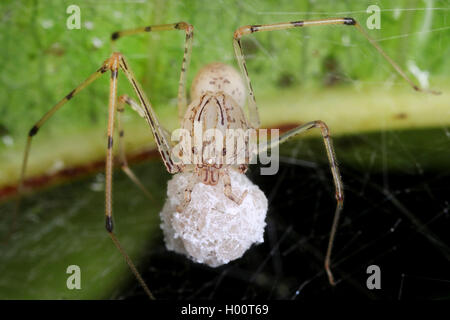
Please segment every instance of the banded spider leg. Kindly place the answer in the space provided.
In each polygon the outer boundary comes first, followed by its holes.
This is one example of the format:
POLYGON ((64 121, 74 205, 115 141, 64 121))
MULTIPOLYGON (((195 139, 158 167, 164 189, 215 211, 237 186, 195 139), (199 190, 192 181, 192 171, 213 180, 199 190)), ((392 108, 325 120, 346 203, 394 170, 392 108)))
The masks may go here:
MULTIPOLYGON (((299 126, 285 133, 279 137, 279 139, 269 144, 264 145, 258 150, 258 154, 266 151, 266 150, 274 148, 292 138, 314 128, 320 129, 324 143, 332 175, 335 188, 335 196, 337 203, 334 216, 324 263, 326 272, 331 285, 335 285, 335 281, 330 266, 332 248, 337 229, 340 216, 343 208, 344 198, 344 187, 340 173, 332 141, 330 135, 328 127, 323 121, 317 120, 299 126)), ((252 156, 255 157, 257 153, 252 156)))
MULTIPOLYGON (((236 57, 240 68, 245 80, 249 94, 249 105, 248 109, 249 115, 249 121, 254 128, 260 128, 260 119, 255 97, 248 71, 241 43, 241 38, 245 35, 265 31, 270 31, 283 30, 301 27, 332 25, 341 25, 352 26, 366 38, 371 44, 396 71, 399 75, 411 85, 414 90, 438 94, 440 92, 419 88, 408 76, 382 49, 366 32, 354 18, 332 18, 325 19, 285 22, 273 24, 242 26, 235 31, 233 43, 236 57)), ((320 121, 313 121, 300 126, 286 133, 280 137, 278 144, 283 142, 292 137, 312 128, 320 128, 325 144, 335 187, 337 204, 331 229, 328 246, 325 258, 325 268, 330 284, 335 286, 335 281, 330 268, 331 253, 336 232, 340 216, 343 206, 344 199, 343 184, 341 179, 328 128, 324 122, 320 121)), ((266 146, 269 148, 275 146, 266 146)))
POLYGON ((249 118, 250 122, 255 128, 259 128, 260 124, 259 115, 254 92, 250 79, 241 43, 241 38, 246 35, 258 32, 269 31, 283 30, 301 27, 306 27, 330 25, 341 25, 352 26, 366 38, 370 43, 397 72, 403 79, 407 81, 414 90, 436 94, 440 94, 440 92, 430 90, 426 90, 417 86, 403 70, 400 66, 391 59, 378 44, 375 40, 374 41, 354 18, 331 18, 329 19, 307 20, 301 21, 285 22, 273 24, 257 25, 251 25, 243 26, 237 29, 234 34, 233 44, 238 63, 246 81, 249 92, 249 118))
MULTIPOLYGON (((137 270, 134 264, 121 245, 113 230, 112 203, 113 151, 113 142, 115 118, 116 111, 122 113, 125 102, 146 119, 151 129, 167 170, 172 174, 180 171, 180 166, 174 164, 170 157, 171 149, 165 130, 160 125, 149 101, 136 79, 131 69, 122 54, 115 52, 104 62, 100 68, 74 89, 49 110, 29 131, 25 148, 18 187, 19 194, 7 239, 8 239, 14 230, 16 218, 20 207, 21 196, 23 192, 27 166, 32 140, 42 126, 64 105, 76 95, 107 71, 111 71, 108 111, 107 144, 105 167, 105 207, 106 229, 113 242, 124 258, 139 282, 150 299, 154 299, 153 295, 137 270), (119 69, 123 71, 139 99, 140 105, 124 95, 117 102, 117 81, 119 69)), ((179 112, 183 113, 186 108, 186 71, 189 63, 193 34, 193 26, 184 22, 170 24, 149 26, 142 28, 114 32, 111 37, 114 42, 120 37, 143 32, 173 30, 183 30, 186 34, 185 47, 178 93, 178 104, 179 112)), ((122 123, 120 113, 118 118, 119 134, 119 151, 122 169, 127 175, 147 196, 151 197, 147 190, 128 166, 124 151, 122 123)))

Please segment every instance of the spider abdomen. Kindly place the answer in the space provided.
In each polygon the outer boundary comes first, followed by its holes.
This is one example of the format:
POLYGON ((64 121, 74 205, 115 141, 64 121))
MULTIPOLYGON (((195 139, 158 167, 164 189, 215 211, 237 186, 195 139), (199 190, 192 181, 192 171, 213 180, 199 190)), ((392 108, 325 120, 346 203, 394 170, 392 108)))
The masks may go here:
POLYGON ((193 101, 207 92, 223 92, 232 97, 237 104, 241 107, 245 106, 246 96, 246 88, 239 72, 232 67, 226 64, 217 62, 204 66, 197 74, 193 81, 191 88, 191 97, 193 101))

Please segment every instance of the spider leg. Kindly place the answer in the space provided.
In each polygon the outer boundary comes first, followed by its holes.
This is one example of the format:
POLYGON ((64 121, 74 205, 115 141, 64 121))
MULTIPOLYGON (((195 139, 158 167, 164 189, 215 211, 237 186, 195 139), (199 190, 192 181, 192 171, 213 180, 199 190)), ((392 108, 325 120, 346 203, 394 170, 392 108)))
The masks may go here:
POLYGON ((183 203, 176 208, 177 212, 183 212, 190 202, 191 201, 191 197, 192 191, 197 182, 198 182, 197 177, 194 173, 191 179, 190 178, 188 184, 185 189, 184 192, 184 198, 183 203))
POLYGON ((227 170, 224 170, 221 172, 222 174, 224 186, 224 193, 229 199, 233 201, 237 204, 240 205, 245 198, 248 192, 248 190, 244 191, 239 198, 238 196, 237 196, 232 192, 231 181, 229 174, 227 170))
POLYGON ((140 188, 147 197, 151 200, 153 199, 150 193, 140 180, 134 173, 129 166, 127 161, 125 149, 124 136, 125 132, 124 131, 122 117, 124 109, 124 104, 126 103, 130 105, 134 110, 133 104, 138 104, 133 101, 127 95, 123 95, 119 97, 119 101, 117 109, 118 113, 118 118, 119 142, 119 156, 121 168, 124 173, 140 188))
POLYGON ((236 57, 241 70, 244 75, 249 93, 249 114, 250 122, 255 128, 259 128, 260 123, 259 116, 254 93, 249 76, 241 43, 242 36, 257 32, 268 31, 282 30, 300 27, 332 25, 343 25, 352 26, 366 38, 370 43, 396 71, 398 74, 412 86, 414 90, 419 91, 427 92, 435 94, 439 94, 439 92, 419 88, 407 75, 399 65, 392 60, 378 44, 375 40, 374 41, 355 19, 351 18, 332 18, 328 19, 310 20, 278 23, 274 24, 256 25, 249 25, 240 27, 235 31, 233 43, 236 57))
POLYGON ((289 139, 311 129, 316 128, 320 129, 324 142, 335 187, 335 195, 337 203, 334 216, 329 239, 328 246, 325 258, 325 269, 329 279, 330 284, 335 285, 334 278, 330 268, 331 254, 340 216, 343 207, 344 199, 344 189, 337 162, 333 146, 328 127, 323 121, 317 120, 299 126, 281 135, 279 139, 269 144, 264 145, 257 151, 260 153, 285 142, 289 139))
MULTIPOLYGON (((123 104, 124 103, 128 105, 135 111, 143 118, 145 119, 146 118, 144 109, 140 104, 130 97, 128 95, 124 94, 119 97, 119 104, 123 104)), ((171 140, 171 133, 166 129, 162 126, 161 125, 161 129, 163 133, 167 140, 171 140)), ((118 108, 118 111, 120 111, 120 108, 118 108)))
POLYGON ((184 30, 186 35, 185 40, 184 52, 178 89, 178 114, 180 121, 182 121, 187 107, 186 88, 186 79, 188 67, 189 67, 193 40, 193 26, 188 23, 184 22, 178 22, 178 23, 159 25, 154 25, 132 29, 124 30, 115 32, 111 35, 111 39, 114 45, 116 40, 122 37, 127 36, 148 32, 163 31, 184 30))
POLYGON ((117 81, 120 64, 120 60, 122 59, 122 55, 118 53, 114 53, 111 58, 111 63, 110 67, 111 71, 110 89, 108 109, 108 126, 107 133, 108 137, 106 157, 106 165, 105 172, 106 176, 105 185, 105 203, 106 229, 113 242, 125 260, 150 299, 154 299, 153 295, 140 275, 131 259, 122 247, 119 241, 113 231, 112 208, 112 187, 113 165, 113 145, 114 123, 115 114, 117 110, 116 103, 117 105, 117 81))
POLYGON ((101 67, 80 84, 57 103, 37 122, 33 125, 28 134, 21 168, 17 190, 18 196, 8 232, 2 242, 7 243, 14 232, 16 226, 16 222, 20 207, 22 195, 24 191, 24 185, 27 166, 33 138, 48 119, 52 117, 58 110, 76 95, 90 84, 100 77, 105 72, 109 69, 109 59, 103 63, 101 67))
POLYGON ((143 110, 145 118, 150 126, 156 142, 157 146, 168 172, 173 174, 179 172, 183 169, 180 165, 176 165, 171 158, 171 151, 172 149, 168 138, 158 120, 150 102, 140 85, 137 81, 135 76, 125 59, 124 56, 119 54, 120 56, 120 67, 131 84, 140 102, 140 108, 143 110))
POLYGON ((23 188, 28 158, 30 151, 32 138, 36 135, 39 130, 49 118, 59 110, 62 106, 90 84, 106 71, 111 70, 110 89, 108 111, 107 147, 105 167, 106 178, 105 185, 105 206, 106 228, 115 245, 122 255, 149 297, 155 299, 143 280, 129 256, 125 252, 117 238, 113 232, 112 207, 112 196, 113 142, 114 120, 116 111, 117 95, 117 83, 118 71, 120 66, 121 54, 117 53, 113 53, 111 57, 104 62, 101 67, 55 105, 33 126, 29 132, 24 154, 21 170, 20 179, 18 189, 19 194, 14 215, 13 221, 15 221, 15 217, 19 211, 21 195, 23 188))

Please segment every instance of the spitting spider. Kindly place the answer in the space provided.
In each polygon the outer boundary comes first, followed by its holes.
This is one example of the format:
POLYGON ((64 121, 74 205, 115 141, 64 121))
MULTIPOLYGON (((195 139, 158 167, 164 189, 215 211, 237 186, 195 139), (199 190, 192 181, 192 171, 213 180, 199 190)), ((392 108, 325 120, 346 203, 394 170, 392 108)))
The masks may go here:
MULTIPOLYGON (((193 40, 193 26, 185 22, 151 26, 114 32, 111 37, 113 44, 120 38, 140 33, 179 30, 185 31, 185 45, 178 90, 178 111, 181 127, 191 132, 191 138, 195 139, 193 127, 200 122, 203 129, 218 129, 225 134, 225 129, 256 129, 260 127, 259 113, 241 45, 241 37, 252 33, 313 26, 336 25, 350 26, 360 32, 396 71, 403 78, 417 91, 421 91, 404 72, 379 46, 353 18, 335 18, 328 19, 299 21, 262 25, 249 25, 238 28, 234 33, 233 43, 236 57, 244 79, 231 67, 221 63, 212 64, 202 69, 192 85, 191 94, 192 102, 188 105, 186 95, 186 75, 190 59, 193 40), (248 120, 243 110, 248 93, 248 120)), ((148 98, 142 89, 124 55, 115 51, 97 70, 49 110, 29 131, 20 175, 19 192, 22 191, 30 148, 32 139, 48 119, 66 103, 106 72, 110 70, 110 84, 107 133, 105 199, 106 229, 113 242, 150 298, 154 297, 113 232, 112 205, 113 147, 116 111, 118 113, 119 156, 122 169, 133 182, 148 195, 148 191, 128 166, 123 146, 124 131, 121 122, 121 116, 126 104, 144 117, 148 123, 165 166, 170 174, 174 174, 191 171, 195 173, 185 192, 184 202, 178 209, 181 213, 190 202, 192 189, 195 184, 201 183, 214 186, 221 180, 224 186, 224 195, 239 206, 246 194, 237 195, 233 193, 229 173, 231 169, 243 175, 246 171, 251 157, 256 156, 255 152, 247 150, 244 164, 225 164, 212 157, 205 158, 202 154, 200 163, 195 164, 176 161, 172 152, 173 147, 166 132, 161 126, 148 98), (138 102, 125 95, 117 97, 117 81, 120 69, 131 84, 138 98, 138 102)), ((343 207, 344 198, 343 185, 339 171, 328 127, 324 122, 317 120, 299 126, 285 133, 274 143, 267 143, 263 149, 268 150, 305 131, 315 128, 319 129, 323 138, 335 188, 336 206, 324 263, 329 282, 334 285, 335 281, 330 268, 330 258, 339 218, 343 207)), ((223 148, 223 154, 233 154, 239 151, 223 148)), ((202 153, 198 150, 193 150, 195 154, 202 153)))

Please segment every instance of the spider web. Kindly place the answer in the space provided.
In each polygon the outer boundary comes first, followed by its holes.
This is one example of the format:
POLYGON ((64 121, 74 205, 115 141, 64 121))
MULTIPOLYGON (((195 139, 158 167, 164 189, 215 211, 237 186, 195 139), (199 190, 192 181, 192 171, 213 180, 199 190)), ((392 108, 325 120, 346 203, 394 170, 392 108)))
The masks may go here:
MULTIPOLYGON (((421 142, 420 137, 428 132, 419 130, 406 132, 382 130, 336 139, 337 159, 349 152, 356 159, 362 156, 365 160, 355 165, 342 164, 340 168, 345 187, 345 203, 332 255, 332 265, 338 284, 334 289, 328 284, 323 265, 335 204, 333 185, 321 139, 301 140, 290 143, 282 155, 279 173, 273 176, 260 176, 258 166, 252 166, 247 176, 265 192, 270 202, 264 243, 251 248, 242 258, 225 266, 214 269, 190 262, 185 257, 166 251, 161 233, 155 235, 158 239, 150 243, 139 268, 156 297, 169 300, 234 298, 241 299, 298 299, 302 300, 337 299, 380 299, 385 300, 450 299, 449 195, 450 168, 427 166, 424 159, 439 158, 441 153, 450 148, 450 132, 447 126, 434 127, 432 138, 438 140, 420 153, 411 153, 404 136, 414 136, 421 142), (368 290, 366 268, 377 264, 381 270, 382 290, 368 290), (400 157, 405 167, 391 166, 392 157, 400 157), (358 155, 361 150, 352 146, 369 145, 368 154, 358 155), (393 152, 393 143, 398 150, 393 152)), ((312 82, 335 84, 356 84, 395 87, 404 85, 393 73, 389 66, 364 44, 361 49, 357 38, 332 28, 319 39, 314 37, 314 31, 295 34, 282 30, 279 39, 274 36, 252 36, 246 43, 246 53, 257 99, 267 82, 277 89, 312 82), (271 43, 281 42, 288 36, 297 37, 300 49, 307 39, 315 39, 314 46, 334 47, 339 57, 331 56, 324 65, 319 64, 308 54, 285 63, 293 50, 283 50, 271 43), (372 67, 363 66, 363 73, 351 61, 359 53, 375 61, 372 67), (356 49, 345 59, 339 59, 349 46, 356 49), (258 68, 266 69, 268 65, 274 71, 270 74, 258 72, 258 68), (317 71, 321 68, 329 69, 325 78, 317 71)), ((416 56, 414 50, 398 53, 397 59, 416 58, 422 71, 430 70, 430 82, 438 84, 447 67, 438 62, 449 52, 449 1, 424 1, 421 7, 396 8, 387 1, 382 5, 382 12, 390 13, 390 19, 406 19, 428 12, 421 23, 376 39, 385 47, 408 39, 437 34, 440 51, 416 56), (431 28, 427 19, 433 19, 433 12, 440 12, 442 20, 431 28)), ((241 15, 253 16, 251 23, 261 23, 342 16, 353 16, 364 22, 369 2, 332 11, 329 3, 306 2, 309 10, 289 9, 292 1, 280 1, 279 11, 267 10, 257 1, 218 1, 212 14, 221 12, 223 18, 241 22, 241 15)), ((26 201, 25 222, 39 220, 37 213, 69 206, 68 215, 81 215, 89 207, 102 208, 101 194, 90 191, 102 191, 103 175, 99 174, 73 183, 77 187, 66 186, 40 194, 26 201), (77 193, 84 189, 89 192, 77 193)), ((216 41, 213 32, 204 26, 205 37, 210 37, 210 43, 194 46, 191 80, 206 54, 196 59, 196 55, 206 52, 223 57, 222 61, 230 63, 234 59, 231 42, 226 44, 216 41)), ((115 203, 128 203, 116 211, 132 211, 138 203, 147 205, 147 199, 139 193, 122 195, 116 191, 115 203)), ((144 291, 131 279, 125 289, 114 291, 114 297, 133 299, 145 298, 144 291)), ((161 171, 161 163, 135 165, 133 169, 143 181, 153 181, 157 167, 161 171)), ((149 85, 149 91, 176 92, 176 76, 160 87, 149 85)), ((117 190, 135 189, 125 176, 117 173, 114 183, 117 190)), ((36 238, 45 235, 48 230, 61 228, 68 217, 53 219, 47 229, 36 232, 36 238)), ((80 237, 91 237, 104 232, 96 219, 92 226, 87 226, 80 237)), ((57 244, 37 246, 33 255, 49 254, 57 244)), ((134 63, 143 63, 149 56, 144 52, 128 55, 134 63)), ((123 1, 135 9, 148 3, 144 1, 123 1)), ((157 180, 162 198, 168 176, 157 180)), ((90 112, 87 97, 83 105, 90 117, 95 118, 99 115, 90 112)), ((111 2, 87 2, 93 7, 109 6, 111 2)), ((94 89, 89 91, 95 100, 102 100, 94 89)), ((169 73, 177 74, 179 65, 175 63, 169 73)), ((109 13, 98 15, 108 20, 109 13)), ((317 118, 324 116, 317 108, 317 118)), ((111 264, 120 258, 113 256, 111 264)), ((84 55, 81 47, 77 54, 84 55)))

